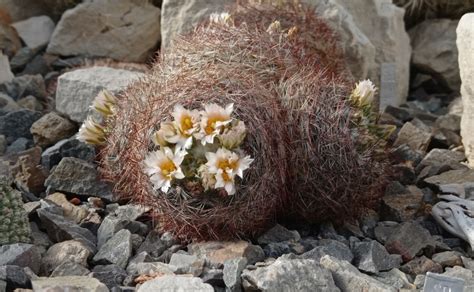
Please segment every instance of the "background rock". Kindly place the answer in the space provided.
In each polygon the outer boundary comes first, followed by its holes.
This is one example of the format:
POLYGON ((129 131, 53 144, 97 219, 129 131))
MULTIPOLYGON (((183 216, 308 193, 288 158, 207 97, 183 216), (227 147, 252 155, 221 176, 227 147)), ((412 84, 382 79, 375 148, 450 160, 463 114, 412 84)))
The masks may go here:
POLYGON ((56 110, 66 115, 72 120, 78 122, 83 122, 90 111, 89 107, 96 96, 101 90, 106 89, 112 93, 116 93, 125 88, 129 83, 138 78, 143 76, 143 74, 124 70, 105 67, 93 67, 91 68, 81 69, 66 73, 60 76, 58 80, 58 85, 56 95, 56 110))
POLYGON ((23 21, 17 22, 12 25, 16 30, 23 41, 30 49, 34 50, 47 45, 49 41, 54 30, 55 26, 54 22, 47 16, 36 16, 23 21))
POLYGON ((34 291, 40 292, 63 291, 78 291, 101 292, 108 292, 109 290, 106 285, 102 283, 96 279, 90 277, 82 276, 63 276, 65 277, 45 278, 41 278, 32 281, 32 286, 34 291))
POLYGON ((8 56, 4 55, 0 50, 0 84, 3 83, 12 81, 14 77, 13 73, 11 72, 8 56))
POLYGON ((47 49, 48 53, 66 56, 79 55, 109 57, 117 60, 135 62, 145 61, 148 56, 157 46, 160 39, 160 9, 144 1, 123 0, 118 2, 113 0, 96 0, 89 2, 83 3, 64 13, 53 34, 47 49))

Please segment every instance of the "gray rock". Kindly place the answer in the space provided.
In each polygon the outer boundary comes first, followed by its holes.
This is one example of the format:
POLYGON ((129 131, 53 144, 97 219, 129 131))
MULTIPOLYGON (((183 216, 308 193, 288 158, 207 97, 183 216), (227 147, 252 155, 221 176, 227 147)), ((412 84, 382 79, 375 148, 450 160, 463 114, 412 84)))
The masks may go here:
POLYGON ((5 152, 7 148, 7 146, 6 137, 4 135, 0 135, 0 156, 2 156, 5 152))
POLYGON ((257 239, 257 242, 261 245, 263 245, 276 242, 291 241, 297 241, 301 239, 300 234, 296 231, 291 231, 282 226, 278 224, 273 227, 267 231, 257 239))
POLYGON ((32 95, 40 99, 44 99, 48 96, 46 89, 44 80, 41 75, 24 75, 15 77, 11 82, 5 83, 0 85, 0 92, 2 91, 11 97, 15 100, 18 100, 24 97, 32 95))
POLYGON ((96 197, 109 201, 113 201, 113 196, 110 185, 100 180, 99 175, 94 165, 86 161, 77 158, 69 157, 64 157, 50 175, 45 182, 45 186, 48 187, 48 191, 51 192, 56 191, 68 193, 72 193, 79 196, 96 197))
POLYGON ((432 137, 431 132, 427 131, 422 128, 417 126, 411 122, 406 122, 403 126, 399 132, 396 140, 394 143, 394 147, 399 146, 404 144, 408 145, 411 149, 415 150, 426 151, 427 148, 432 137))
POLYGON ((352 261, 354 257, 349 247, 346 245, 338 241, 329 239, 325 239, 320 241, 318 246, 311 250, 299 256, 298 258, 305 259, 311 259, 319 262, 322 257, 326 255, 329 255, 338 259, 343 260, 350 262, 352 261))
POLYGON ((21 137, 11 143, 7 148, 5 154, 9 155, 10 154, 16 154, 24 151, 32 147, 33 145, 33 141, 29 139, 21 137))
POLYGON ((176 273, 181 274, 191 274, 196 277, 200 276, 202 272, 204 267, 205 261, 201 259, 194 255, 191 255, 175 253, 171 257, 169 264, 176 267, 176 273))
POLYGON ((8 58, 9 57, 0 52, 0 84, 13 81, 14 75, 11 71, 9 62, 8 58))
MULTIPOLYGON (((200 277, 203 281, 203 282, 211 285, 214 287, 225 287, 225 284, 223 278, 223 270, 221 269, 210 268, 205 268, 201 276, 200 277)), ((239 276, 240 278, 240 273, 239 276)))
POLYGON ((29 95, 18 100, 17 103, 21 108, 28 109, 34 111, 41 111, 45 108, 43 106, 37 98, 31 95, 29 95))
POLYGON ((401 255, 404 262, 409 261, 414 258, 417 253, 424 248, 429 247, 434 247, 435 245, 434 241, 429 232, 419 224, 415 222, 404 222, 397 227, 390 236, 385 243, 385 247, 389 253, 393 254, 397 254, 401 255))
POLYGON ((78 122, 84 121, 90 111, 90 105, 98 93, 102 90, 106 89, 112 93, 116 93, 126 88, 129 84, 143 75, 142 73, 134 72, 120 69, 116 69, 105 67, 90 67, 92 68, 80 69, 65 73, 58 78, 58 83, 56 95, 56 110, 66 115, 72 120, 78 122))
POLYGON ((116 287, 121 286, 125 278, 128 276, 124 269, 118 266, 113 264, 114 265, 98 265, 93 268, 91 276, 97 279, 101 282, 105 284, 109 289, 116 287))
POLYGON ((144 241, 139 248, 138 247, 137 254, 138 254, 142 252, 146 252, 151 255, 149 256, 155 257, 159 257, 167 248, 172 247, 167 244, 161 240, 159 232, 156 230, 152 230, 147 236, 144 241))
POLYGON ((474 128, 474 61, 472 49, 474 41, 474 13, 468 13, 463 16, 459 22, 456 32, 457 38, 456 42, 459 53, 459 65, 462 84, 461 90, 463 109, 461 124, 461 130, 462 142, 464 146, 467 158, 471 167, 474 167, 474 135, 472 135, 474 128))
POLYGON ((96 279, 90 277, 82 276, 62 276, 64 277, 45 278, 41 278, 32 281, 32 287, 35 292, 49 292, 53 291, 58 292, 65 291, 98 292, 108 292, 109 290, 105 285, 96 279))
MULTIPOLYGON (((30 280, 28 276, 25 272, 23 267, 18 266, 14 265, 4 265, 0 267, 0 281, 4 281, 6 286, 4 291, 12 291, 17 288, 31 288, 30 280)), ((0 291, 2 291, 1 286, 0 287, 0 291)))
MULTIPOLYGON (((39 230, 39 229, 38 225, 34 222, 30 221, 31 234, 32 242, 39 250, 42 256, 43 255, 44 255, 50 246, 54 244, 52 242, 49 238, 47 234, 39 230)), ((36 214, 35 212, 35 216, 37 216, 36 214)))
POLYGON ((208 19, 211 13, 218 13, 225 12, 227 6, 234 4, 234 1, 230 0, 217 0, 199 1, 191 0, 193 1, 185 0, 164 0, 162 4, 161 19, 161 48, 165 49, 169 47, 175 37, 191 32, 194 26, 195 26, 201 22, 208 19))
POLYGON ((271 264, 253 269, 247 269, 242 272, 242 284, 245 291, 315 291, 319 291, 323 292, 330 291, 340 291, 335 284, 331 273, 313 260, 297 259, 283 259, 279 258, 271 264))
MULTIPOLYGON (((120 230, 125 228, 143 214, 148 211, 148 209, 137 205, 132 205, 130 204, 121 206, 112 214, 105 217, 99 228, 97 232, 98 240, 98 246, 99 248, 117 232, 120 230)), ((159 242, 154 240, 154 236, 158 234, 153 231, 149 234, 150 238, 149 241, 145 240, 144 244, 151 245, 147 248, 139 249, 137 253, 144 251, 148 251, 154 248, 158 249, 162 249, 162 247, 158 245, 153 247, 153 243, 157 243, 159 242)))
POLYGON ((8 143, 11 143, 17 139, 21 137, 31 139, 32 137, 30 130, 33 123, 38 120, 41 116, 40 112, 35 112, 28 110, 18 110, 7 113, 6 115, 0 116, 0 135, 4 135, 8 143))
POLYGON ((224 262, 223 275, 223 280, 227 288, 226 291, 238 292, 242 291, 241 282, 241 275, 243 271, 247 265, 247 259, 243 258, 234 258, 236 259, 231 259, 224 262))
POLYGON ((393 221, 402 222, 406 221, 413 220, 417 217, 417 214, 422 206, 424 194, 422 190, 421 190, 415 186, 408 186, 406 192, 402 194, 390 195, 385 195, 382 199, 381 214, 383 219, 389 221, 393 221))
POLYGON ((118 2, 111 0, 95 0, 80 4, 64 13, 53 34, 47 49, 48 53, 66 56, 79 55, 106 57, 129 62, 144 62, 160 40, 160 9, 145 1, 139 1, 125 0, 118 2))
POLYGON ((128 261, 131 256, 132 252, 132 248, 131 235, 130 231, 123 229, 118 232, 111 238, 99 249, 98 253, 94 256, 93 261, 98 264, 115 264, 119 266, 124 269, 126 268, 128 261))
POLYGON ((445 251, 443 252, 437 253, 432 256, 431 259, 435 262, 439 264, 444 268, 446 267, 461 266, 463 265, 463 262, 461 258, 462 254, 460 252, 454 251, 445 251))
POLYGON ((11 57, 10 63, 11 69, 14 71, 18 71, 24 68, 35 56, 38 53, 37 50, 33 50, 27 47, 24 47, 19 50, 18 51, 12 59, 11 57))
POLYGON ((177 276, 166 275, 152 280, 147 281, 138 287, 137 292, 144 292, 167 291, 183 291, 206 292, 213 292, 214 290, 211 285, 203 283, 201 279, 197 277, 177 276))
POLYGON ((75 262, 69 261, 64 261, 56 267, 55 267, 50 276, 51 277, 75 276, 85 276, 89 274, 91 272, 83 265, 75 262))
POLYGON ((428 177, 424 179, 424 182, 433 187, 437 188, 441 191, 455 193, 462 198, 468 198, 474 195, 474 169, 464 168, 466 169, 459 169, 447 171, 442 173, 438 175, 428 177))
MULTIPOLYGON (((406 31, 404 19, 405 11, 388 1, 383 2, 375 0, 363 0, 355 1, 337 0, 352 16, 356 25, 368 38, 375 48, 375 66, 369 69, 369 76, 379 88, 380 92, 380 108, 383 109, 388 105, 399 105, 405 102, 408 93, 409 83, 411 50, 410 39, 406 31)), ((361 77, 355 76, 357 80, 361 77)))
POLYGON ((465 281, 465 291, 474 291, 474 279, 473 277, 474 275, 472 271, 459 266, 456 266, 452 268, 446 268, 446 271, 441 275, 448 277, 462 279, 465 281))
POLYGON ((391 255, 386 251, 385 247, 376 241, 363 241, 365 242, 356 243, 353 249, 354 257, 354 265, 360 270, 369 273, 378 273, 383 271, 387 271, 392 269, 400 267, 401 260, 400 256, 395 255, 391 255))
POLYGON ((382 292, 386 292, 391 291, 396 292, 397 289, 381 282, 371 277, 360 272, 356 268, 346 261, 342 261, 330 256, 324 256, 320 262, 321 266, 330 271, 338 288, 339 287, 342 291, 353 291, 382 292))
POLYGON ((43 151, 41 155, 41 165, 47 169, 50 169, 61 161, 62 158, 67 157, 74 157, 89 162, 93 162, 96 154, 95 152, 95 148, 78 140, 74 137, 68 139, 62 140, 58 142, 54 145, 50 147, 43 151))
POLYGON ((42 147, 46 147, 50 146, 63 139, 68 138, 74 134, 77 129, 76 125, 67 119, 54 112, 50 112, 43 116, 38 120, 31 125, 30 131, 36 144, 42 147))
POLYGON ((423 159, 420 163, 420 166, 422 166, 440 164, 445 164, 461 162, 465 160, 466 158, 464 154, 464 153, 458 151, 454 151, 446 149, 441 149, 435 148, 430 151, 423 159))
POLYGON ((436 119, 435 126, 436 127, 442 130, 447 130, 452 131, 458 133, 460 132, 460 127, 461 117, 458 115, 447 114, 441 116, 436 119))
POLYGON ((0 246, 0 266, 7 265, 13 265, 23 267, 28 267, 35 273, 39 273, 40 266, 41 256, 37 247, 31 244, 17 243, 13 244, 0 246))
POLYGON ((37 16, 18 22, 13 23, 12 25, 16 30, 21 38, 27 46, 31 49, 37 49, 47 45, 50 39, 55 27, 54 23, 49 16, 37 16))
POLYGON ((413 28, 409 32, 413 49, 412 63, 418 71, 428 74, 434 77, 437 81, 453 91, 459 91, 461 83, 459 72, 458 59, 458 52, 456 46, 456 28, 458 24, 458 20, 442 19, 434 19, 424 21, 413 28))
POLYGON ((76 263, 84 267, 88 267, 87 261, 92 256, 91 252, 87 246, 83 243, 79 241, 73 240, 69 240, 67 241, 59 242, 50 247, 46 253, 43 257, 41 263, 41 267, 44 275, 48 275, 57 267, 63 263, 66 262, 76 263))
POLYGON ((173 266, 160 262, 143 262, 139 263, 136 263, 132 264, 127 267, 127 272, 131 275, 138 275, 155 274, 170 275, 174 275, 175 270, 177 269, 173 266))
POLYGON ((378 273, 378 274, 373 276, 373 278, 385 284, 395 288, 398 289, 407 289, 411 290, 416 289, 416 286, 412 284, 410 280, 405 273, 397 269, 392 269, 392 270, 385 272, 378 273))
POLYGON ((5 281, 1 280, 0 281, 0 291, 2 292, 6 292, 7 287, 7 283, 5 281))
POLYGON ((73 239, 77 240, 85 244, 90 251, 93 252, 96 250, 96 243, 97 239, 89 230, 81 227, 71 220, 65 218, 62 214, 62 210, 56 212, 56 208, 40 208, 37 212, 42 223, 47 232, 50 239, 54 242, 60 242, 73 239))

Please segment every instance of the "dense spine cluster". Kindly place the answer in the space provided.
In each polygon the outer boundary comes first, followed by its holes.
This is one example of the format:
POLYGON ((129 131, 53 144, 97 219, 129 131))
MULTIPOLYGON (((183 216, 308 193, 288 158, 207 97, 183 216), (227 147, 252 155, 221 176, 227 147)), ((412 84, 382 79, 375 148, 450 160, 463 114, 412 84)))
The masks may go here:
POLYGON ((29 234, 30 236, 30 229, 27 216, 23 206, 21 194, 4 183, 0 183, 0 245, 16 243, 25 243, 30 241, 29 234))

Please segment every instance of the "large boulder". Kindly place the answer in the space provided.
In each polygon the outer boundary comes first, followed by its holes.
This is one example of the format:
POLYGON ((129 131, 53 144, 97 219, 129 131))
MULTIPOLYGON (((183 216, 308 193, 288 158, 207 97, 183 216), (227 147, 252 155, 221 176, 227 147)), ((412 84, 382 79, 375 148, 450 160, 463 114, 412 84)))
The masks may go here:
POLYGON ((458 62, 458 51, 456 47, 456 28, 458 24, 458 20, 444 19, 433 19, 424 21, 413 28, 409 31, 413 52, 412 62, 416 69, 422 73, 431 75, 442 85, 448 89, 454 91, 459 91, 461 83, 458 62))
POLYGON ((48 53, 67 56, 72 55, 81 55, 107 57, 119 60, 133 62, 141 62, 146 60, 149 55, 156 47, 160 39, 160 9, 145 1, 124 0, 120 1, 110 0, 95 0, 83 3, 64 13, 53 34, 47 49, 48 53))
POLYGON ((62 75, 58 78, 58 83, 56 95, 56 110, 66 115, 72 120, 78 122, 85 120, 89 112, 91 103, 95 97, 101 90, 106 89, 112 93, 116 93, 123 89, 130 83, 143 75, 142 73, 134 72, 120 69, 116 69, 105 67, 93 67, 91 68, 81 69, 66 73, 62 75))
POLYGON ((164 49, 170 45, 172 41, 176 36, 190 32, 194 26, 209 17, 210 13, 220 13, 225 11, 228 6, 235 2, 235 0, 163 0, 162 6, 161 23, 161 48, 164 49))
MULTIPOLYGON (((355 23, 360 30, 366 35, 375 48, 375 66, 369 69, 369 76, 380 89, 380 108, 383 109, 388 105, 399 105, 406 101, 409 85, 409 75, 411 52, 410 39, 405 29, 404 16, 405 10, 394 5, 391 0, 387 1, 373 0, 354 0, 350 1, 342 0, 336 0, 351 13, 355 23)), ((361 77, 355 75, 356 79, 361 77)))
POLYGON ((462 83, 461 91, 464 108, 461 123, 461 135, 466 153, 470 166, 474 167, 474 52, 472 48, 474 47, 474 12, 463 16, 460 21, 457 30, 457 45, 459 53, 459 64, 462 83))

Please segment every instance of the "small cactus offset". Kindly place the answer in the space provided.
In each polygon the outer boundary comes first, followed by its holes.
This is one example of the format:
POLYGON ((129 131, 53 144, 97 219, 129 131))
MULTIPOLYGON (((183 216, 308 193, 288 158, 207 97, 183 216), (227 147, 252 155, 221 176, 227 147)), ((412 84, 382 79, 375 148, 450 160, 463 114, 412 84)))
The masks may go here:
POLYGON ((20 193, 4 183, 0 183, 0 245, 19 243, 26 243, 30 241, 30 229, 27 216, 23 207, 23 204, 20 193))

